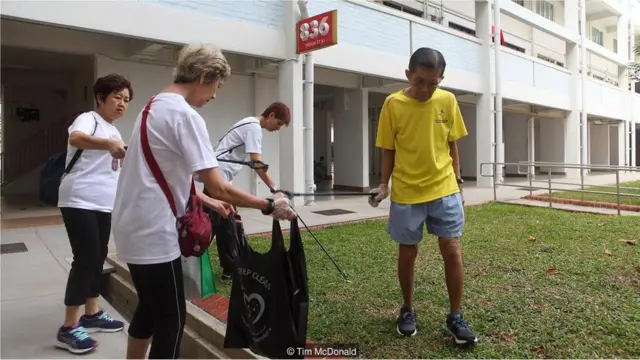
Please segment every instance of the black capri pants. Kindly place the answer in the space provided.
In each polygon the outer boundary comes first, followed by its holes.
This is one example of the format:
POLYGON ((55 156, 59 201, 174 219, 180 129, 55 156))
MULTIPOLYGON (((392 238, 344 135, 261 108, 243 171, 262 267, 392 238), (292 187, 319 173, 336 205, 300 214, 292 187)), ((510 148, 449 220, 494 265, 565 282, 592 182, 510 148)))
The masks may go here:
POLYGON ((95 298, 100 296, 100 282, 102 275, 104 262, 108 254, 108 245, 111 229, 111 213, 75 208, 64 207, 60 209, 73 254, 73 258, 65 292, 64 305, 69 306, 80 306, 85 304, 87 298, 95 298))
POLYGON ((132 280, 138 296, 138 303, 131 321, 128 334, 135 339, 148 339, 152 337, 149 359, 175 359, 179 357, 181 341, 186 320, 186 306, 181 258, 179 257, 173 261, 164 263, 143 265, 128 264, 132 280))

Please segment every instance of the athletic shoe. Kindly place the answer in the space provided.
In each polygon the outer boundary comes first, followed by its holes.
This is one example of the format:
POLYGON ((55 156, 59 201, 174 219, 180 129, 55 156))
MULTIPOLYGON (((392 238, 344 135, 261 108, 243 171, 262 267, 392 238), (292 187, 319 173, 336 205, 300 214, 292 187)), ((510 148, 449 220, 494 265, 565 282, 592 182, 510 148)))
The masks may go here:
POLYGON ((448 331, 451 333, 454 338, 455 343, 462 346, 475 345, 477 342, 477 338, 474 334, 470 328, 469 324, 464 320, 462 314, 458 313, 450 313, 447 318, 446 322, 448 331))
POLYGON ((400 311, 400 315, 397 321, 397 330, 398 334, 406 336, 412 336, 417 333, 416 326, 416 314, 415 310, 406 308, 407 307, 402 307, 400 311))
POLYGON ((124 322, 116 320, 111 317, 105 312, 102 310, 92 316, 82 315, 79 322, 81 326, 87 329, 87 331, 91 333, 96 332, 116 332, 120 331, 124 329, 124 322))
POLYGON ((63 349, 65 349, 74 354, 82 354, 90 352, 98 347, 98 343, 89 336, 85 328, 77 324, 70 327, 62 327, 58 330, 56 347, 63 349))

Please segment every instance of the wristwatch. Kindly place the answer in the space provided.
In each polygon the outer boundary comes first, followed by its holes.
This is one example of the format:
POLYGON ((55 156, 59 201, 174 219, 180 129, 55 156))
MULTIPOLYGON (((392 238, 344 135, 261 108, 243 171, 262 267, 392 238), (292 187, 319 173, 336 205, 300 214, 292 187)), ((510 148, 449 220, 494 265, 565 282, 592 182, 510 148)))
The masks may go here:
POLYGON ((262 214, 265 215, 270 215, 275 209, 275 202, 273 199, 270 198, 266 199, 269 203, 269 205, 267 209, 265 210, 261 210, 262 214))
POLYGON ((464 183, 463 179, 459 178, 458 177, 457 182, 459 185, 460 185, 464 183))

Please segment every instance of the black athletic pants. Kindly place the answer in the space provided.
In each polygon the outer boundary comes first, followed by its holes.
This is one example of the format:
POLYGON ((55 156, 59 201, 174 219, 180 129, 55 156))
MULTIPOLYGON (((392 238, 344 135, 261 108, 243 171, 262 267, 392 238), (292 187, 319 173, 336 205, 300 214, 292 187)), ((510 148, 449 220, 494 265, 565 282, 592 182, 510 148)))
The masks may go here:
POLYGON ((152 337, 149 359, 175 359, 179 357, 181 341, 186 321, 186 306, 181 258, 180 257, 173 261, 164 263, 144 265, 127 264, 138 298, 138 303, 129 327, 129 336, 138 339, 148 339, 152 337))
MULTIPOLYGON (((233 262, 229 255, 230 247, 234 239, 229 239, 225 232, 223 230, 229 220, 224 218, 219 214, 210 208, 204 207, 204 211, 209 215, 213 227, 212 235, 215 239, 219 262, 224 273, 231 273, 233 270, 233 262)), ((206 190, 202 191, 205 195, 210 196, 206 190)))
POLYGON ((111 229, 111 213, 75 208, 60 208, 73 254, 73 260, 67 283, 64 301, 65 306, 80 306, 85 304, 87 298, 100 297, 100 282, 103 269, 103 265, 108 253, 108 245, 111 229))

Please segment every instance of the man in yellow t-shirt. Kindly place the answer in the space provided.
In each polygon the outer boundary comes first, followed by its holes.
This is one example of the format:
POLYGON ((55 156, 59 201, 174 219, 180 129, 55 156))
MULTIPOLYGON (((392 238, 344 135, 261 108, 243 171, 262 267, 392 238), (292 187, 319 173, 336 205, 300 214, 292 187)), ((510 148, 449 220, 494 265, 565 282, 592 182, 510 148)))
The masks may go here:
POLYGON ((388 232, 393 240, 399 243, 398 275, 404 301, 397 324, 397 331, 402 335, 411 336, 416 334, 416 313, 412 306, 414 264, 417 254, 417 245, 422 241, 424 224, 429 233, 438 237, 440 250, 445 264, 445 276, 450 302, 450 312, 445 323, 458 345, 473 345, 477 343, 477 339, 460 312, 462 294, 463 268, 459 239, 462 234, 465 221, 458 152, 456 141, 468 134, 456 99, 452 93, 438 88, 447 65, 440 51, 428 48, 420 48, 412 54, 406 74, 410 87, 387 96, 380 115, 376 146, 383 149, 382 162, 382 184, 371 191, 370 205, 375 207, 389 195, 389 181, 392 177, 391 204, 388 225, 388 232))

